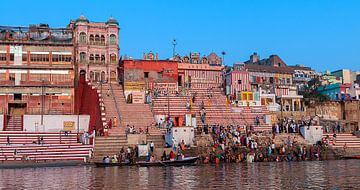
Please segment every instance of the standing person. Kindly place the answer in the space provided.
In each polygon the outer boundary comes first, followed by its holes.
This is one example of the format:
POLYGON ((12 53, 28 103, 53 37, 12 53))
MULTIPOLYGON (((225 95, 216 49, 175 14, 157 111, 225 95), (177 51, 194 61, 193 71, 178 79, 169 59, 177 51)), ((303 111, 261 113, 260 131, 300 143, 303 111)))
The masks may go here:
POLYGON ((153 154, 154 150, 154 145, 153 141, 151 141, 150 146, 150 150, 153 154))
POLYGON ((11 137, 7 136, 7 145, 10 145, 10 138, 11 137))
POLYGON ((114 127, 118 127, 118 121, 117 117, 114 117, 113 120, 113 125, 114 127))

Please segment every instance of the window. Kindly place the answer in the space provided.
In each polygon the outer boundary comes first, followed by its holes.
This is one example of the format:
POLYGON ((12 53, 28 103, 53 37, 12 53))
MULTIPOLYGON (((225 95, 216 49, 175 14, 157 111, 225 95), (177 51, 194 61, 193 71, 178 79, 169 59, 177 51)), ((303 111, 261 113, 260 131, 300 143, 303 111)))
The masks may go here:
POLYGON ((149 72, 144 72, 144 78, 149 78, 149 72))
POLYGON ((81 52, 80 55, 80 62, 85 62, 86 60, 86 53, 85 52, 81 52))
POLYGON ((86 43, 86 33, 85 32, 81 32, 79 36, 79 42, 82 43, 86 43))
POLYGON ((99 35, 95 35, 95 42, 99 42, 100 40, 100 36, 99 35))
POLYGON ((94 40, 94 35, 91 34, 89 40, 91 42, 95 41, 94 40))
POLYGON ((101 62, 104 63, 105 63, 105 55, 101 55, 101 62))
POLYGON ((271 84, 274 83, 274 79, 275 78, 271 77, 270 76, 269 81, 271 84))
POLYGON ((238 84, 242 84, 242 80, 238 80, 238 84))
MULTIPOLYGON (((30 57, 30 61, 33 62, 49 62, 49 54, 31 54, 30 57)), ((54 60, 54 56, 56 56, 55 54, 53 57, 54 60)))
POLYGON ((28 56, 28 54, 24 54, 26 53, 22 54, 22 60, 23 62, 27 62, 28 58, 27 60, 28 56))
POLYGON ((98 63, 100 62, 100 56, 101 55, 97 54, 95 56, 95 62, 98 63))
POLYGON ((113 45, 114 44, 116 44, 116 35, 112 34, 111 34, 109 39, 109 43, 113 45))
POLYGON ((286 83, 289 84, 291 83, 290 78, 285 79, 287 80, 286 83))
POLYGON ((72 58, 72 56, 70 55, 60 55, 54 54, 56 55, 52 55, 52 62, 71 62, 72 58))
POLYGON ((10 53, 10 61, 14 61, 14 53, 10 53))
POLYGON ((22 98, 22 94, 14 94, 14 100, 21 100, 22 98))
POLYGON ((105 39, 104 35, 101 35, 101 44, 105 45, 105 39))
POLYGON ((94 55, 92 54, 91 53, 89 58, 90 62, 94 62, 94 55))
POLYGON ((0 61, 6 61, 6 53, 0 53, 0 61))
POLYGON ((116 58, 117 59, 115 54, 111 54, 110 57, 111 64, 112 63, 116 63, 117 62, 116 58))

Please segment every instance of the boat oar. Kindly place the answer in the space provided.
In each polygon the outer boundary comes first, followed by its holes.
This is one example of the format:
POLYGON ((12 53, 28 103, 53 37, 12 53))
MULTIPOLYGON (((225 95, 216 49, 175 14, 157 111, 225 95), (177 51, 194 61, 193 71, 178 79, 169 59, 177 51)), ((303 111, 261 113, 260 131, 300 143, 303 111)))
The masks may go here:
POLYGON ((159 159, 159 163, 160 163, 164 166, 166 167, 167 165, 160 160, 159 159))

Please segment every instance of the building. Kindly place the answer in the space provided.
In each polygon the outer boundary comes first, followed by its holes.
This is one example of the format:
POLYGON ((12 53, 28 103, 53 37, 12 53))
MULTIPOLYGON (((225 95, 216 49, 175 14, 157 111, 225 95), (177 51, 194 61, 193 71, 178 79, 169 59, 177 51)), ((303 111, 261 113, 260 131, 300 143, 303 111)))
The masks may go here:
POLYGON ((360 88, 358 83, 354 83, 353 86, 352 84, 348 91, 352 98, 353 99, 360 100, 360 88))
POLYGON ((124 93, 126 97, 131 96, 132 102, 144 103, 145 96, 148 92, 152 92, 156 89, 160 93, 170 93, 175 94, 178 89, 177 87, 178 75, 178 64, 176 61, 168 60, 158 60, 158 54, 154 55, 154 53, 150 52, 148 54, 144 54, 143 59, 131 59, 126 58, 120 62, 120 82, 123 83, 124 89, 124 93))
POLYGON ((320 76, 320 74, 316 72, 309 67, 305 67, 304 65, 298 65, 300 64, 293 66, 288 66, 294 70, 294 71, 292 79, 293 79, 293 84, 295 84, 297 86, 298 90, 299 93, 304 92, 304 91, 308 86, 308 82, 311 80, 320 76))
POLYGON ((251 86, 251 91, 256 92, 257 90, 260 94, 261 100, 261 105, 267 105, 269 110, 276 111, 276 110, 291 111, 304 111, 303 96, 298 95, 298 85, 304 86, 305 80, 299 80, 295 76, 295 70, 301 71, 305 71, 310 72, 309 69, 297 66, 293 67, 289 66, 277 55, 272 55, 266 59, 260 59, 260 56, 255 53, 253 53, 248 61, 245 61, 243 65, 244 69, 249 73, 250 82, 251 86))
POLYGON ((27 27, 13 26, 0 26, 0 100, 1 112, 8 116, 10 121, 14 117, 26 114, 72 114, 75 112, 74 107, 74 90, 75 66, 73 57, 74 53, 73 38, 73 32, 71 28, 52 28, 45 24, 38 24, 27 27))
POLYGON ((86 78, 88 81, 97 82, 117 81, 118 77, 118 70, 117 72, 119 56, 119 23, 114 18, 110 17, 107 22, 93 22, 88 20, 85 16, 81 15, 78 19, 70 21, 69 27, 73 29, 74 33, 74 41, 75 52, 74 56, 78 67, 77 71, 86 73, 86 78))
POLYGON ((331 76, 332 75, 336 77, 340 77, 342 80, 341 84, 349 84, 353 83, 356 79, 353 75, 351 70, 347 69, 342 69, 340 70, 339 70, 331 72, 331 76))
POLYGON ((175 59, 178 63, 178 81, 179 87, 190 89, 204 89, 217 88, 222 87, 223 83, 222 75, 222 71, 224 67, 222 64, 222 60, 217 54, 213 52, 206 56, 201 57, 199 53, 195 52, 184 56, 176 55, 175 59))
POLYGON ((317 92, 326 95, 332 100, 344 100, 351 99, 351 95, 349 93, 349 89, 351 86, 351 84, 349 84, 333 83, 335 84, 323 85, 317 88, 317 92))

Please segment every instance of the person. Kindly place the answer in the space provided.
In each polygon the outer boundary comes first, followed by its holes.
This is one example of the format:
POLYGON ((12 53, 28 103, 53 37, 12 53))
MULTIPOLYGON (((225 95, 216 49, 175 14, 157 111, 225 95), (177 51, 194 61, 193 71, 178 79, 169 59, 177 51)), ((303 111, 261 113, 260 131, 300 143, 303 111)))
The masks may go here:
POLYGON ((10 138, 11 137, 7 136, 7 145, 10 145, 10 138))
POLYGON ((117 117, 114 117, 113 122, 114 123, 113 126, 116 127, 118 126, 118 121, 117 117))
POLYGON ((84 134, 84 138, 85 142, 84 142, 86 145, 89 144, 89 140, 90 138, 88 133, 87 130, 84 134))
POLYGON ((184 140, 182 140, 181 144, 180 148, 181 146, 181 151, 184 151, 185 149, 185 144, 184 140))
POLYGON ((107 156, 103 158, 103 162, 106 163, 110 163, 110 160, 109 156, 107 156))
POLYGON ((44 137, 42 135, 40 138, 40 143, 43 144, 44 144, 44 137))
POLYGON ((164 149, 161 159, 163 161, 165 161, 167 157, 166 155, 166 151, 164 149))
POLYGON ((173 151, 171 150, 169 154, 169 157, 171 161, 174 161, 175 159, 175 155, 173 151))
POLYGON ((150 151, 153 152, 154 152, 154 146, 155 146, 153 142, 154 141, 151 141, 150 146, 150 151))
POLYGON ((150 158, 150 162, 155 162, 156 160, 154 155, 153 154, 150 158))
POLYGON ((117 155, 114 155, 111 160, 112 163, 117 163, 118 162, 117 155))
POLYGON ((109 129, 113 128, 112 127, 112 122, 111 118, 110 118, 107 124, 109 129))

